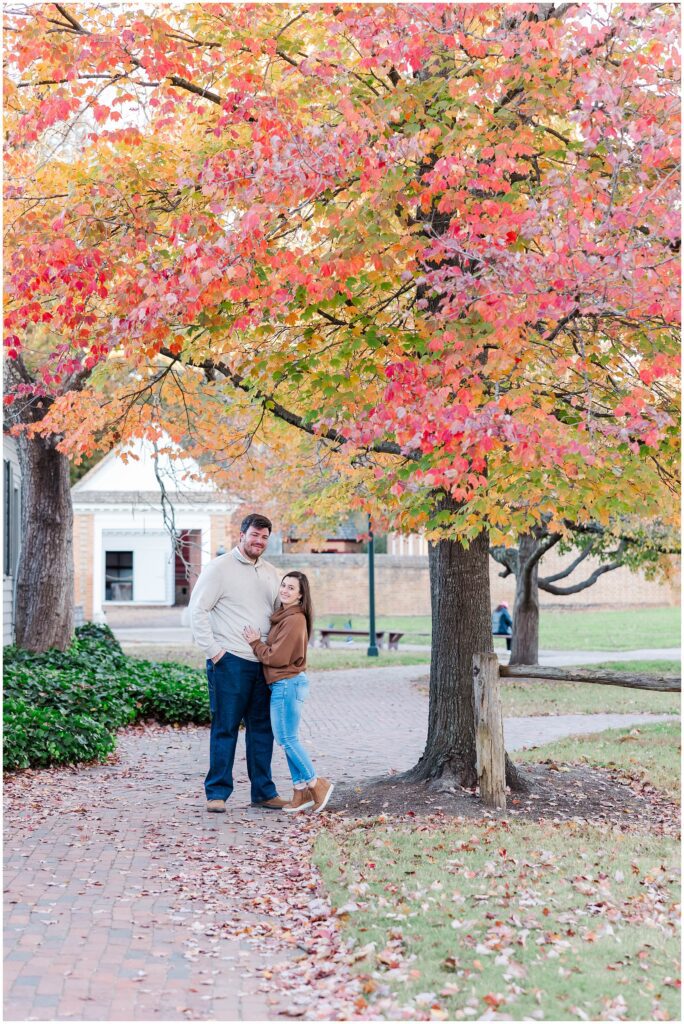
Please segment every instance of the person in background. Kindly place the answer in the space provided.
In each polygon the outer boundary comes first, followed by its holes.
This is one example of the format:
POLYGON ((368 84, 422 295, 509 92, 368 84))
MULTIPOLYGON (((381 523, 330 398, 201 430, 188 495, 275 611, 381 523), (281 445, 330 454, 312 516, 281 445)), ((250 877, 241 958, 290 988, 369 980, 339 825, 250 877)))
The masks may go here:
POLYGON ((512 639, 512 631, 513 621, 508 608, 508 603, 504 601, 498 605, 492 614, 492 633, 495 635, 505 635, 507 650, 511 651, 512 639))
POLYGON ((261 664, 242 634, 246 625, 256 623, 265 636, 269 628, 270 618, 278 600, 279 574, 276 568, 261 557, 267 545, 272 528, 271 520, 253 512, 241 522, 239 542, 232 550, 213 559, 202 571, 193 589, 189 606, 194 639, 206 655, 211 717, 209 769, 205 781, 207 812, 224 813, 227 800, 233 792, 233 766, 240 724, 245 721, 246 755, 252 804, 267 810, 280 810, 287 802, 277 794, 271 775, 273 743, 269 704, 270 696, 261 664))
POLYGON ((285 753, 293 784, 294 792, 291 801, 283 808, 286 813, 297 813, 313 808, 313 813, 320 813, 328 803, 335 785, 327 779, 317 775, 313 764, 298 735, 303 703, 309 694, 309 682, 305 673, 308 643, 313 627, 313 612, 308 579, 302 572, 293 571, 283 577, 279 588, 280 609, 271 616, 271 628, 264 643, 257 628, 247 627, 244 631, 245 638, 264 667, 265 678, 271 689, 270 713, 273 732, 276 740, 285 753))

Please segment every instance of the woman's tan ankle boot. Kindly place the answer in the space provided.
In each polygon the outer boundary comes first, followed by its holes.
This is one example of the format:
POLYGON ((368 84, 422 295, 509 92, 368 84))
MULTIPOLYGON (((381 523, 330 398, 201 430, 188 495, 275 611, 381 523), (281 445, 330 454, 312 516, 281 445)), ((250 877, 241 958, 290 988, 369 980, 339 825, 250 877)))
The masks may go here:
POLYGON ((334 788, 334 784, 325 778, 319 777, 310 790, 314 800, 314 813, 319 813, 326 807, 334 788))
POLYGON ((283 809, 287 813, 294 814, 308 809, 314 806, 314 797, 308 788, 303 789, 295 789, 291 801, 286 804, 283 809))

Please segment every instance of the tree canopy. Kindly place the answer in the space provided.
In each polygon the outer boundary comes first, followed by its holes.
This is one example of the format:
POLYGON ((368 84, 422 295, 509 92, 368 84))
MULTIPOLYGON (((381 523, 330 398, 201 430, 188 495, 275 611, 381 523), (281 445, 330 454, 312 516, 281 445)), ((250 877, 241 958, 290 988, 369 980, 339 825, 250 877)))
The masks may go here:
POLYGON ((220 450, 236 432, 227 411, 242 392, 246 435, 271 410, 354 458, 365 490, 406 528, 447 526, 452 534, 471 539, 486 525, 495 544, 551 519, 551 526, 661 511, 676 468, 679 187, 678 15, 675 5, 205 5, 147 8, 46 4, 6 15, 8 131, 5 344, 16 371, 6 401, 33 410, 69 453, 86 452, 128 430, 148 429, 154 413, 123 416, 138 401, 163 388, 185 407, 201 442, 220 450), (126 372, 102 403, 102 378, 117 362, 126 372), (450 496, 437 513, 434 493, 450 496))

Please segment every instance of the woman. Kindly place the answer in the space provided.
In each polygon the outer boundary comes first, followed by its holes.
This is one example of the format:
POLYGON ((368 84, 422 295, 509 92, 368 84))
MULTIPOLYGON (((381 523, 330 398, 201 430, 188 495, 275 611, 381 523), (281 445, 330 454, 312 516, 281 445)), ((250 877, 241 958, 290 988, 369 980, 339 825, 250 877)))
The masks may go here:
POLYGON ((317 776, 310 758, 300 741, 298 735, 302 706, 308 694, 308 680, 305 674, 308 642, 313 628, 313 613, 308 580, 304 574, 294 571, 283 577, 279 591, 281 607, 271 618, 271 626, 266 642, 262 642, 258 630, 250 626, 244 628, 244 636, 264 668, 264 674, 271 691, 270 709, 272 729, 276 740, 284 749, 293 783, 294 791, 292 799, 283 809, 288 813, 297 813, 313 807, 314 813, 320 813, 328 803, 334 787, 329 780, 317 776))
POLYGON ((492 615, 492 631, 493 635, 498 635, 505 636, 507 649, 510 651, 512 646, 512 633, 513 621, 509 611, 507 602, 503 600, 496 608, 492 615))

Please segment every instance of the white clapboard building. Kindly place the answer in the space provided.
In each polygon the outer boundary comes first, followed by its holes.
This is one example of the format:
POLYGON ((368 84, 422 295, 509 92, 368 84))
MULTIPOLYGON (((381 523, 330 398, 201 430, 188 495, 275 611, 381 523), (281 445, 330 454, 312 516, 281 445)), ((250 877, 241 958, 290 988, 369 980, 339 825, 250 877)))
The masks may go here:
MULTIPOLYGON (((139 440, 112 451, 79 480, 72 489, 74 521, 75 602, 85 619, 103 621, 107 607, 124 605, 151 606, 187 605, 197 575, 218 550, 231 544, 229 523, 240 500, 217 490, 191 458, 156 454, 152 442, 139 440), (179 542, 174 546, 171 526, 179 542), (163 494, 167 514, 161 504, 163 494)), ((171 445, 167 439, 156 443, 158 450, 171 445)))

